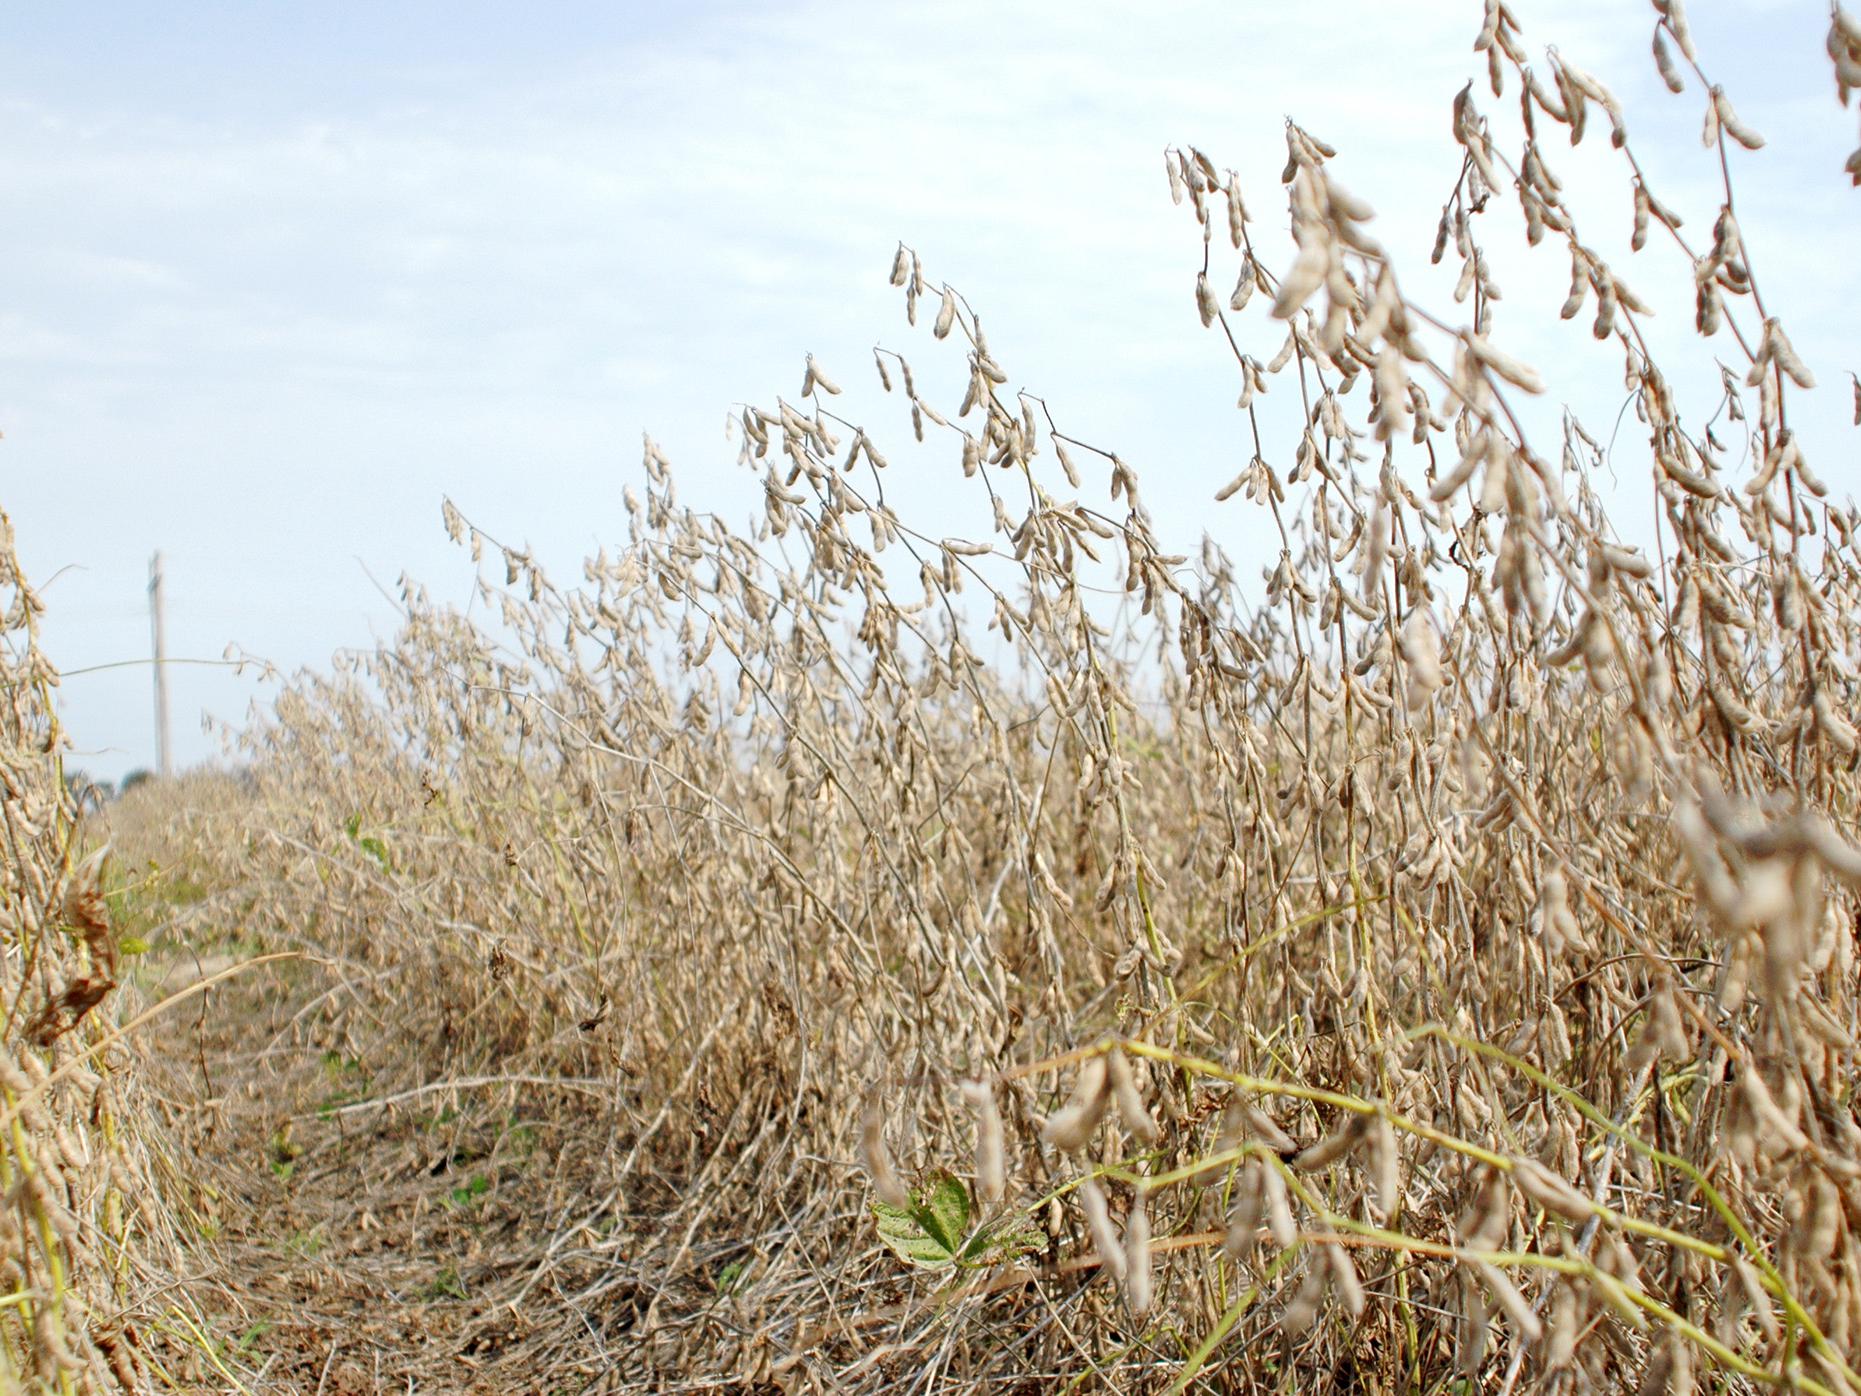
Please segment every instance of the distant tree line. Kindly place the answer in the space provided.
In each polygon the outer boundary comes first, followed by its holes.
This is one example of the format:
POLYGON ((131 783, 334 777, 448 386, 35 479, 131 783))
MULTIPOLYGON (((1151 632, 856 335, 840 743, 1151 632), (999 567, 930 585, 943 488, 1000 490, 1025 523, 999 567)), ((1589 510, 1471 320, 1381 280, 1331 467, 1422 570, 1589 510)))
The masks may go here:
POLYGON ((66 785, 80 813, 90 810, 99 810, 112 801, 127 794, 139 785, 153 778, 153 773, 143 768, 136 768, 127 773, 118 784, 95 776, 81 769, 67 770, 66 785))

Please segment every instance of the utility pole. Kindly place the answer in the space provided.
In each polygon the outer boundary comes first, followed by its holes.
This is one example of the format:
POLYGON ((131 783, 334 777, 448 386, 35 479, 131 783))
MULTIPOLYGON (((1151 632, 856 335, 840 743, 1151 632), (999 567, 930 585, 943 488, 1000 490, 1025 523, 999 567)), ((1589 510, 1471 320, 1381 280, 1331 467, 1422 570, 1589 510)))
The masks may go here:
POLYGON ((157 551, 151 558, 149 588, 152 635, 158 775, 165 779, 171 775, 168 688, 165 658, 163 572, 161 553, 157 551))

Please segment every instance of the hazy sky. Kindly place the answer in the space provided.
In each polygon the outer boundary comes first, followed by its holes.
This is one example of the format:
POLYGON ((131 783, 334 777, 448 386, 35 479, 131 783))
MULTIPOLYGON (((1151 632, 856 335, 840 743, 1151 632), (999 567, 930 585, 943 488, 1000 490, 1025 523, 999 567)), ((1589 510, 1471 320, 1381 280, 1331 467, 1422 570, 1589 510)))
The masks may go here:
MULTIPOLYGON (((901 238, 981 309, 995 355, 1077 435, 1117 448, 1141 470, 1163 535, 1191 551, 1203 530, 1243 547, 1255 524, 1245 503, 1210 500, 1246 457, 1231 359, 1193 310, 1199 238, 1163 180, 1162 148, 1191 141, 1243 174, 1261 243, 1289 259, 1278 175, 1288 114, 1341 148, 1335 175, 1380 211, 1373 229, 1450 315, 1449 287, 1426 275, 1435 217, 1457 169, 1448 106, 1475 66, 1479 3, 980 4, 403 4, 11 6, 0 20, 0 269, 0 497, 50 609, 44 637, 56 663, 73 670, 147 655, 147 556, 166 553, 171 655, 216 659, 230 640, 291 670, 392 632, 394 614, 367 574, 391 589, 403 570, 462 603, 473 571, 438 526, 442 493, 494 536, 528 544, 566 582, 584 554, 625 537, 621 488, 637 478, 643 430, 668 449, 687 499, 745 521, 759 498, 721 429, 731 404, 796 394, 808 351, 849 387, 844 406, 890 448, 910 437, 897 400, 879 394, 870 348, 897 347, 960 396, 960 358, 907 327, 886 273, 901 238)), ((1857 136, 1822 55, 1823 2, 1693 4, 1705 63, 1771 145, 1737 161, 1741 214, 1766 293, 1824 386, 1797 418, 1824 477, 1850 494, 1856 434, 1847 428, 1861 200, 1839 171, 1857 136)), ((1516 2, 1532 46, 1553 43, 1619 94, 1657 193, 1705 237, 1716 205, 1717 167, 1699 148, 1700 93, 1668 96, 1647 54, 1654 13, 1644 4, 1516 2)), ((1563 384, 1594 430, 1608 431, 1622 404, 1619 358, 1589 341, 1586 325, 1532 327, 1565 293, 1568 257, 1551 247, 1501 262, 1501 338, 1563 384)), ((1683 340, 1689 329, 1688 271, 1668 248, 1627 257, 1630 204, 1619 160, 1596 134, 1559 165, 1588 231, 1683 340)), ((109 777, 153 760, 147 668, 70 675, 63 704, 81 765, 109 777)), ((179 758, 211 756, 201 712, 237 719, 261 689, 213 668, 177 668, 172 681, 179 758)), ((899 474, 934 510, 955 463, 905 455, 899 474)), ((1268 358, 1281 337, 1257 309, 1244 320, 1251 347, 1268 358)), ((1519 244, 1512 207, 1488 220, 1493 243, 1519 244)), ((1646 497, 1638 464, 1621 488, 1646 497)))

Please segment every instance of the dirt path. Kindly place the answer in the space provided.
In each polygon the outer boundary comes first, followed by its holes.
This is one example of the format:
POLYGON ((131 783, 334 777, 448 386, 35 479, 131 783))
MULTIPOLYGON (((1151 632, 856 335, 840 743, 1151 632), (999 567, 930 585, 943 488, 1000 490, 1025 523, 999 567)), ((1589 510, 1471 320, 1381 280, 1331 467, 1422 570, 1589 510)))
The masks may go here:
MULTIPOLYGON (((576 1130, 564 1130, 563 1108, 528 1112, 526 1087, 513 1083, 411 1088, 388 1076, 392 1024, 375 1036, 372 1057, 348 1029, 329 1025, 332 989, 311 966, 291 965, 234 976, 164 1018, 153 1041, 156 1075, 182 1145, 177 1190, 215 1264, 209 1285, 223 1294, 223 1350, 258 1374, 244 1383, 256 1391, 343 1393, 616 1389, 618 1357, 601 1335, 614 1327, 614 1291, 602 1289, 599 1315, 570 1313, 562 1282, 588 1277, 558 1266, 535 1286, 542 1220, 571 1214, 587 1197, 574 1183, 576 1130)), ((168 990, 235 964, 233 955, 169 965, 159 976, 168 990)))

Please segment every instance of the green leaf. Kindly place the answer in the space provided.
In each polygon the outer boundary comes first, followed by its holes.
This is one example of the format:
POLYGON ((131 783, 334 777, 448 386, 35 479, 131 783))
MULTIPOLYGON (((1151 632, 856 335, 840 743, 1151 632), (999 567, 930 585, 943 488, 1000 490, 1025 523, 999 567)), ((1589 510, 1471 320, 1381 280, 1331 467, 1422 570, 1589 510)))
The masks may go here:
POLYGON ((430 1300, 445 1298, 462 1299, 466 1297, 466 1289, 456 1268, 452 1266, 446 1266, 437 1273, 434 1280, 425 1287, 424 1297, 430 1300))
POLYGON ((953 1265, 964 1251, 973 1207, 966 1186, 951 1174, 938 1173, 914 1195, 910 1207, 900 1209, 875 1200, 871 1204, 879 1236, 902 1260, 922 1268, 938 1268, 953 1265))
POLYGON ((896 1208, 876 1200, 870 1203, 880 1239, 906 1263, 925 1268, 935 1268, 953 1265, 955 1257, 951 1251, 929 1235, 912 1210, 896 1208))
POLYGON ((1025 1214, 1014 1214, 993 1225, 980 1228, 958 1255, 958 1263, 964 1265, 993 1265, 1007 1263, 1022 1255, 1043 1249, 1046 1244, 1046 1233, 1025 1214))
POLYGON ((468 1183, 451 1189, 450 1198, 452 1205, 456 1207, 464 1207, 480 1199, 490 1190, 491 1184, 489 1179, 480 1173, 472 1177, 468 1183))
POLYGON ((344 822, 344 830, 348 838, 353 841, 357 839, 361 821, 360 813, 352 813, 344 822))
POLYGON ((915 1199, 914 1213, 929 1235, 953 1254, 959 1251, 968 1232, 972 1213, 972 1205, 967 1186, 948 1172, 933 1176, 924 1192, 915 1199))
POLYGON ((121 939, 118 943, 118 952, 127 956, 134 956, 146 954, 150 949, 150 942, 140 937, 128 936, 121 939))
POLYGON ((362 850, 374 857, 384 872, 391 871, 388 852, 384 842, 375 836, 362 837, 357 841, 362 850))

